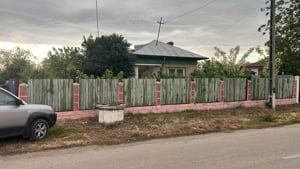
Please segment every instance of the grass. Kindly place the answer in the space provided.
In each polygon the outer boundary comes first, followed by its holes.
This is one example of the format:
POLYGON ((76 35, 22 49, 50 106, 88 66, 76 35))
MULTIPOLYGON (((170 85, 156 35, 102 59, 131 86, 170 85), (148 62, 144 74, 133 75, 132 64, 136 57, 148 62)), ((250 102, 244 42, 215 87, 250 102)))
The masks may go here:
POLYGON ((124 121, 111 125, 103 125, 98 123, 96 118, 91 118, 76 120, 70 120, 62 122, 58 122, 49 132, 48 138, 38 142, 31 142, 20 137, 13 137, 0 140, 0 154, 5 155, 53 149, 89 145, 112 145, 139 141, 151 139, 200 134, 215 132, 230 132, 235 130, 244 129, 270 127, 298 123, 300 122, 300 105, 291 105, 287 106, 278 106, 276 112, 268 108, 260 107, 245 108, 241 107, 233 109, 210 111, 187 111, 179 113, 153 114, 136 115, 130 114, 126 114, 124 121))

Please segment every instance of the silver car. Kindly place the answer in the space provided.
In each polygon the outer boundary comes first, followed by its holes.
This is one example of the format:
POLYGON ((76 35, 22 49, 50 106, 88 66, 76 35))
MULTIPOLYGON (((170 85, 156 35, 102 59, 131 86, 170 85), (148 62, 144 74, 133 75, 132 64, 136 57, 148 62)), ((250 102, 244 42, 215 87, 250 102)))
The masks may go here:
POLYGON ((0 87, 0 138, 12 136, 21 135, 24 137, 34 141, 43 139, 47 136, 49 128, 55 125, 57 119, 57 115, 51 106, 45 105, 28 104, 13 94, 6 90, 0 87))

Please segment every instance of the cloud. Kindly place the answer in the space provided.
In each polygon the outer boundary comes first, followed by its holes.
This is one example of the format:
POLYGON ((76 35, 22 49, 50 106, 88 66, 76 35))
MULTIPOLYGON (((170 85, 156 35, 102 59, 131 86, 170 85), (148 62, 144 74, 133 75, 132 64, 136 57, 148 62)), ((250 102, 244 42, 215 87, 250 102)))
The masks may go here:
MULTIPOLYGON (((99 7, 100 31, 101 34, 107 34, 116 33, 121 34, 132 44, 146 43, 156 39, 158 27, 157 21, 162 17, 166 23, 162 26, 160 40, 164 42, 172 40, 181 47, 195 51, 204 54, 212 55, 213 51, 212 47, 218 46, 224 49, 238 45, 256 46, 261 45, 265 42, 265 37, 262 37, 257 31, 258 26, 266 22, 265 15, 258 10, 265 5, 263 0, 217 0, 213 2, 212 0, 175 0, 171 1, 167 0, 98 0, 99 7), (205 7, 181 17, 177 17, 187 12, 200 7, 211 2, 211 4, 205 7)), ((50 0, 25 0, 27 1, 16 0, 2 1, 0 3, 0 18, 1 22, 0 27, 0 41, 35 44, 50 44, 76 46, 80 46, 83 36, 96 35, 96 31, 95 0, 62 0, 58 1, 50 0)))

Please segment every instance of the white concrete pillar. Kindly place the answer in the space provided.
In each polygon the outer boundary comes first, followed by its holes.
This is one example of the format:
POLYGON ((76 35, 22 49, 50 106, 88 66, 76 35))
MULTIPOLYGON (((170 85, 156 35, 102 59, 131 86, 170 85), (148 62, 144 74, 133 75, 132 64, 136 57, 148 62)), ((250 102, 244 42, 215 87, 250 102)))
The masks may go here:
POLYGON ((296 103, 299 103, 299 89, 300 91, 299 87, 299 83, 300 77, 299 76, 295 76, 296 84, 296 103))
POLYGON ((137 80, 139 76, 138 71, 139 70, 137 65, 136 67, 135 65, 135 77, 137 80))

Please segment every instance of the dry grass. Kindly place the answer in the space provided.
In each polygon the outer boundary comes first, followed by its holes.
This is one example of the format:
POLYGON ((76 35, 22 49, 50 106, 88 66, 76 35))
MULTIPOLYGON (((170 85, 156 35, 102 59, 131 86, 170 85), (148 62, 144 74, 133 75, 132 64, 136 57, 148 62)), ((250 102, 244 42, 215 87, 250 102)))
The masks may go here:
POLYGON ((231 131, 239 129, 252 128, 259 128, 276 126, 296 123, 300 122, 300 105, 291 105, 287 106, 282 106, 278 107, 275 113, 272 110, 260 107, 245 108, 241 107, 233 109, 213 111, 187 111, 179 113, 156 114, 136 115, 129 114, 125 116, 125 121, 112 125, 102 125, 97 122, 97 118, 93 118, 60 122, 56 126, 50 130, 48 139, 37 142, 31 142, 18 137, 14 137, 0 140, 0 154, 3 155, 36 151, 77 146, 96 144, 103 145, 118 144, 157 138, 179 136, 222 131, 231 131))

